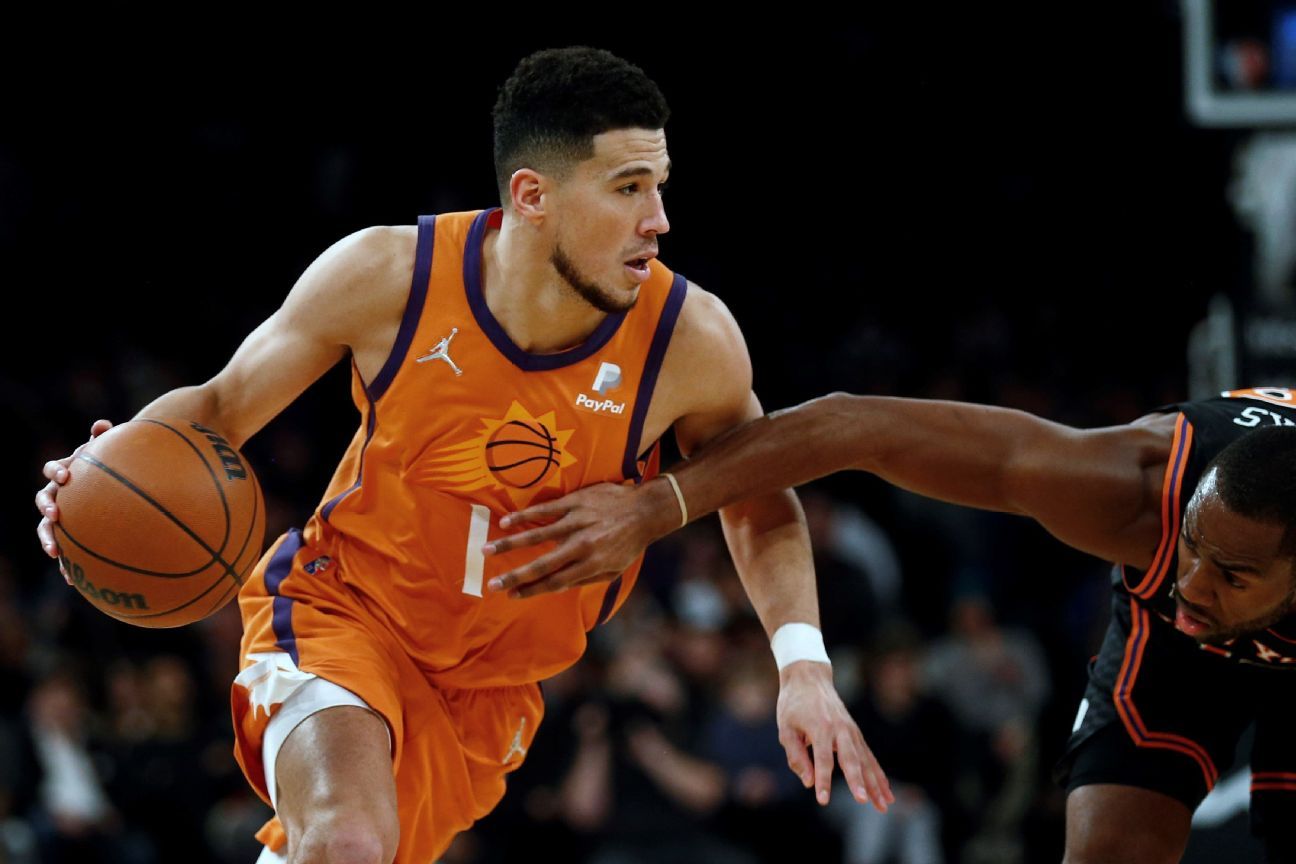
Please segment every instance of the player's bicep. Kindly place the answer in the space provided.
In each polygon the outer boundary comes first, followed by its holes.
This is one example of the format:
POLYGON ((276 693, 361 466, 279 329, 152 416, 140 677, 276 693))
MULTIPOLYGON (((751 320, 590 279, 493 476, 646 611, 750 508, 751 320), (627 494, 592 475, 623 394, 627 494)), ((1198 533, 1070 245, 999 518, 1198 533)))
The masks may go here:
POLYGON ((678 390, 679 413, 674 425, 677 442, 682 453, 687 456, 710 441, 749 420, 762 416, 763 412, 751 388, 752 374, 750 358, 740 330, 726 307, 718 299, 692 285, 668 359, 671 385, 678 390))
POLYGON ((348 352, 389 347, 400 318, 412 268, 412 237, 402 228, 370 228, 343 239, 321 254, 302 274, 280 308, 247 337, 221 372, 203 386, 215 402, 225 435, 240 443, 259 430, 348 352))
POLYGON ((249 334, 223 369, 204 386, 212 393, 222 424, 222 430, 232 441, 243 442, 264 426, 346 354, 346 346, 309 329, 294 326, 281 308, 249 334))
POLYGON ((1017 511, 1034 518, 1064 543, 1105 559, 1139 566, 1149 562, 1160 538, 1159 486, 1168 454, 1166 437, 1157 430, 1133 425, 1083 431, 1049 423, 1038 431, 1039 440, 1015 453, 1006 472, 1008 493, 1017 511))

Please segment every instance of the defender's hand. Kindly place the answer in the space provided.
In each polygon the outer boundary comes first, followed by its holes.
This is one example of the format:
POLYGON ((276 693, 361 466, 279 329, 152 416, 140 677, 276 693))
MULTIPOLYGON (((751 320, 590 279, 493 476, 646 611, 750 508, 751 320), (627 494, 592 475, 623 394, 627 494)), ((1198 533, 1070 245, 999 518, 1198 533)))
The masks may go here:
MULTIPOLYGON (((493 555, 552 541, 558 546, 530 562, 488 581, 490 591, 508 591, 512 597, 526 597, 593 583, 611 581, 632 564, 652 540, 668 532, 679 516, 672 497, 661 498, 663 483, 650 482, 639 487, 605 483, 580 489, 566 496, 505 516, 500 523, 503 528, 535 523, 549 523, 485 544, 483 554, 493 555)), ((666 488, 665 496, 674 494, 666 488)))

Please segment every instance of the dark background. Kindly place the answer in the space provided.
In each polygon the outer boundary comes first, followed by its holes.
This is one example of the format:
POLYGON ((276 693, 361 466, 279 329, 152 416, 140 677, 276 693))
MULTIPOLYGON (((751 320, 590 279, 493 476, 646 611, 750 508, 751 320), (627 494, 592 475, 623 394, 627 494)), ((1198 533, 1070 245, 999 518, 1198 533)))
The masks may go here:
MULTIPOLYGON (((643 66, 673 106, 667 130, 673 168, 662 260, 729 304, 751 347, 756 390, 769 410, 836 389, 1010 404, 1082 426, 1121 422, 1186 395, 1186 335, 1217 292, 1245 305, 1250 295, 1250 243, 1226 201, 1233 151, 1246 132, 1195 129, 1183 114, 1179 6, 1165 1, 992 11, 966 4, 857 11, 849 18, 742 14, 704 27, 656 8, 624 20, 524 21, 501 11, 471 23, 429 13, 294 23, 208 14, 190 22, 109 20, 69 35, 54 21, 9 36, 30 55, 0 61, 9 84, 0 125, 0 254, 6 327, 0 383, 7 447, 17 460, 0 515, 3 564, 23 608, 36 608, 58 578, 31 535, 40 464, 71 451, 99 415, 120 421, 168 388, 215 374, 244 335, 274 310, 305 265, 339 237, 368 225, 411 223, 417 214, 496 205, 489 113, 496 89, 520 57, 537 48, 582 42, 607 48, 643 66)), ((246 447, 276 507, 277 528, 305 521, 355 426, 341 367, 246 447)), ((996 560, 992 592, 1004 618, 1046 632, 1057 618, 1073 620, 1077 594, 1101 598, 1101 566, 1060 550, 1032 526, 997 520, 982 555, 996 560)), ((930 634, 939 630, 956 578, 943 571, 967 550, 933 551, 879 484, 857 476, 824 484, 837 499, 863 508, 896 538, 912 593, 930 596, 910 612, 930 634)), ((1056 757, 1078 697, 1088 632, 1078 623, 1072 641, 1044 639, 1059 677, 1044 750, 1056 757)), ((122 633, 96 620, 80 644, 93 652, 100 637, 145 654, 158 634, 122 633)))

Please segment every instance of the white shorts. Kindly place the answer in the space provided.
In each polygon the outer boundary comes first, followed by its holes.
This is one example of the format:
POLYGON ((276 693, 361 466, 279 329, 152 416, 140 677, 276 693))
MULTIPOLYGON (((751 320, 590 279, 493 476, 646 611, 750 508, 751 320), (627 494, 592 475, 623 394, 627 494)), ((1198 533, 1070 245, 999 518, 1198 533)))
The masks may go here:
MULTIPOLYGON (((377 714, 364 700, 349 690, 327 680, 312 675, 309 680, 301 684, 287 697, 266 727, 263 746, 263 766, 272 804, 277 809, 277 782, 275 769, 278 753, 293 730, 312 715, 326 709, 341 706, 357 706, 377 714)), ((264 846, 256 864, 287 864, 287 857, 264 846)), ((389 746, 391 733, 388 728, 389 746)))
POLYGON ((272 805, 277 808, 277 786, 275 767, 278 754, 291 732, 301 723, 312 715, 328 708, 353 705, 373 712, 372 708, 358 696, 349 690, 315 675, 290 694, 270 720, 265 731, 263 747, 263 766, 272 805))

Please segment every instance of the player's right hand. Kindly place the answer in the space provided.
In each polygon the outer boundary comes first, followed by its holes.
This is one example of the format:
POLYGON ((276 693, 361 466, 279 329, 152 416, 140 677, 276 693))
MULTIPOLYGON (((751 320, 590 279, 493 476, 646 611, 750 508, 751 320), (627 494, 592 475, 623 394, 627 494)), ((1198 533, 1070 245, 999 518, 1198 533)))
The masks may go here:
MULTIPOLYGON (((45 462, 42 473, 49 482, 39 490, 35 498, 35 505, 42 517, 37 527, 37 532, 43 551, 52 558, 58 559, 59 553, 52 527, 58 520, 58 510, 56 501, 57 489, 68 481, 70 463, 90 441, 112 428, 113 422, 102 418, 92 423, 90 439, 75 450, 73 454, 63 459, 45 462)), ((65 580, 71 580, 67 573, 63 573, 65 580)))

